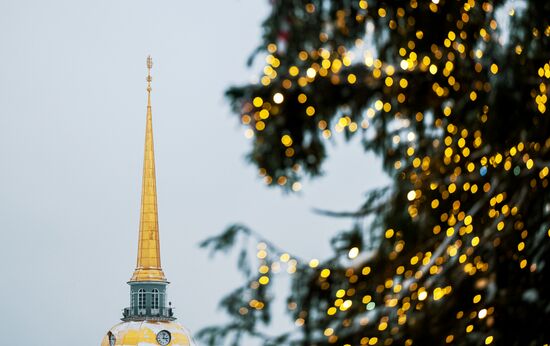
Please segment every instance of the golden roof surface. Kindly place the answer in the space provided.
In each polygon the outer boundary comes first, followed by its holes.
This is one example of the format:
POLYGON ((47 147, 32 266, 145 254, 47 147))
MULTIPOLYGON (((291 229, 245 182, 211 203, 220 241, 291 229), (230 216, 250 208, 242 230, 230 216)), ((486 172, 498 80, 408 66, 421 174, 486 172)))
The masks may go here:
POLYGON ((189 331, 178 323, 174 322, 148 321, 141 321, 139 322, 123 322, 112 327, 102 340, 101 346, 110 346, 109 341, 109 333, 115 336, 115 346, 145 346, 154 345, 158 346, 156 339, 157 335, 160 331, 165 330, 169 332, 171 336, 169 346, 196 346, 189 331))
POLYGON ((167 281, 161 267, 158 218, 155 165, 153 137, 151 101, 151 76, 152 60, 148 56, 147 63, 148 70, 147 83, 147 89, 148 97, 147 102, 146 125, 143 172, 139 236, 137 261, 136 268, 129 282, 150 281, 167 281))

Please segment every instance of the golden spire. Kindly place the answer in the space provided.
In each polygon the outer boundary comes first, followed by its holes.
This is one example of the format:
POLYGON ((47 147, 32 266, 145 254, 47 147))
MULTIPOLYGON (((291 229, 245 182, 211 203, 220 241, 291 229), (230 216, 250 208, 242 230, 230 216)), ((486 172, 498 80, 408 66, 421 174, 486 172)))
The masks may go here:
POLYGON ((148 73, 147 80, 147 102, 146 125, 145 142, 141 205, 139 237, 137 263, 136 268, 130 281, 167 281, 161 267, 159 236, 156 183, 154 153, 151 102, 151 78, 152 59, 148 55, 147 62, 148 73))

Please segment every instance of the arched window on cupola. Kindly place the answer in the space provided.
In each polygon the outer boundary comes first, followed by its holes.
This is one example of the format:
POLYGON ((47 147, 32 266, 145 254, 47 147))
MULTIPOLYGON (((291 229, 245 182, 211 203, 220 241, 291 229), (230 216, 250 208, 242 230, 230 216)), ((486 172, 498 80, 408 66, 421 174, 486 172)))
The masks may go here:
POLYGON ((141 288, 141 289, 138 290, 138 309, 145 309, 146 303, 146 299, 145 290, 141 288))
POLYGON ((152 292, 152 308, 155 309, 159 309, 159 293, 158 289, 153 289, 152 292))

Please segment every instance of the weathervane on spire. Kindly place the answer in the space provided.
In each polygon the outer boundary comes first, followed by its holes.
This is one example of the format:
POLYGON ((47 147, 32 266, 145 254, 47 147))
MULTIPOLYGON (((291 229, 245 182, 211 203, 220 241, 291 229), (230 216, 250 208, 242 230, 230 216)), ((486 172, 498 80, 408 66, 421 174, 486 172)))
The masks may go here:
POLYGON ((147 91, 150 92, 151 90, 151 83, 152 79, 151 75, 151 71, 153 64, 151 56, 149 55, 147 58, 147 66, 148 70, 147 83, 147 91))

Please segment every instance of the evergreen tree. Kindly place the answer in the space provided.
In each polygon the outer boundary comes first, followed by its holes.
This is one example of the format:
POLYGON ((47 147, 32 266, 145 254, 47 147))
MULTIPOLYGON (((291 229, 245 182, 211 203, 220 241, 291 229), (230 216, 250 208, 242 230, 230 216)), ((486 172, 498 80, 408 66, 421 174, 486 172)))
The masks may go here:
POLYGON ((239 266, 248 279, 220 303, 231 316, 230 324, 205 328, 199 336, 207 345, 241 344, 243 336, 260 338, 264 345, 540 345, 550 342, 550 195, 549 191, 550 119, 547 110, 550 74, 550 1, 419 0, 395 1, 361 0, 271 0, 271 11, 263 26, 263 42, 254 55, 265 57, 266 65, 259 83, 230 88, 226 95, 253 140, 249 160, 258 167, 266 183, 290 191, 300 189, 299 180, 319 176, 331 138, 360 136, 365 150, 377 153, 393 183, 369 193, 357 211, 327 214, 353 219, 353 227, 333 238, 334 253, 322 263, 299 260, 297 256, 288 255, 245 226, 235 224, 219 236, 206 240, 202 245, 214 251, 241 248, 239 266), (269 323, 273 269, 284 265, 292 275, 287 309, 297 328, 281 335, 265 335, 265 324, 269 323), (247 241, 259 243, 251 255, 247 241))

